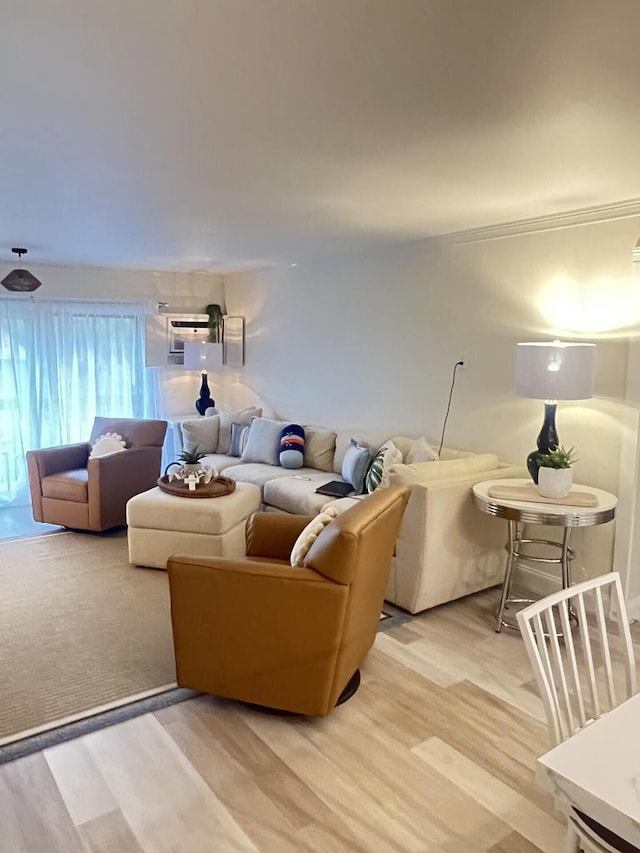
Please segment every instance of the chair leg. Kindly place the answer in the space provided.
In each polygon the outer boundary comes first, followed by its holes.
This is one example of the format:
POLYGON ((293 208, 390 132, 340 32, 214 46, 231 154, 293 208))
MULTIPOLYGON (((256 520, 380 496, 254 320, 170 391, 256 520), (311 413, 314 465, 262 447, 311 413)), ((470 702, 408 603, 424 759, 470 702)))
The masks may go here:
POLYGON ((336 707, 349 700, 359 688, 361 681, 361 674, 358 668, 351 677, 338 698, 336 703, 336 707))

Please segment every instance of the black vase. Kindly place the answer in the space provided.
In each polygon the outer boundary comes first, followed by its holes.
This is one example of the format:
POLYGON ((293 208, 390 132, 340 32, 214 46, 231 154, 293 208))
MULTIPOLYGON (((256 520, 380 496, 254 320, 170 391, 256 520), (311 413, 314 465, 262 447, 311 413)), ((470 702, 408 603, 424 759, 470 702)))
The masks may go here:
POLYGON ((538 482, 538 473, 540 465, 540 456, 544 455, 557 448, 559 444, 559 440, 555 425, 556 403, 545 402, 544 409, 545 411, 543 425, 537 440, 537 450, 530 453, 527 459, 527 467, 531 477, 536 485, 538 482))
POLYGON ((202 372, 202 382, 200 390, 200 396, 198 400, 196 400, 195 405, 196 409, 201 416, 204 416, 206 410, 212 407, 215 407, 215 402, 210 395, 210 391, 207 380, 207 372, 202 372))

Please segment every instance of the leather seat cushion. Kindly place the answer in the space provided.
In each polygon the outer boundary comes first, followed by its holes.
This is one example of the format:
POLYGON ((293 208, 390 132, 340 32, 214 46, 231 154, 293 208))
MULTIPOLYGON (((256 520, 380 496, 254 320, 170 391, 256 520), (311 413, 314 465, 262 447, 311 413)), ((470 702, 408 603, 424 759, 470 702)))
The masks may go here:
POLYGON ((87 468, 59 472, 42 478, 42 493, 43 497, 82 503, 88 503, 88 473, 87 468))

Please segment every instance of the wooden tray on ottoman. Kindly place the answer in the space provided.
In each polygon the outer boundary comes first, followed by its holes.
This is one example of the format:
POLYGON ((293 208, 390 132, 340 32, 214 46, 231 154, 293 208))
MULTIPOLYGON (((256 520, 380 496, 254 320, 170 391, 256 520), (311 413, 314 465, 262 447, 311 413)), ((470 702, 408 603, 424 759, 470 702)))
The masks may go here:
POLYGON ((200 484, 196 486, 195 490, 190 490, 187 484, 179 480, 169 481, 167 476, 158 478, 157 483, 160 489, 170 494, 182 497, 195 498, 207 498, 218 497, 230 494, 235 491, 236 483, 233 479, 223 476, 219 476, 213 479, 207 484, 200 484))

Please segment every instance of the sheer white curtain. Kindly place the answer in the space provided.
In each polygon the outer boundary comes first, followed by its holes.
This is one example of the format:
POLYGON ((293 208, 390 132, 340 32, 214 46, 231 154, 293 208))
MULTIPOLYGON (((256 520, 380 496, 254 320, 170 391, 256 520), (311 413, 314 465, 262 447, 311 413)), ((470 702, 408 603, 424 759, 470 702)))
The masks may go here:
POLYGON ((0 505, 29 503, 25 456, 26 450, 87 440, 95 415, 121 417, 157 417, 160 400, 156 370, 145 367, 144 349, 146 305, 131 303, 13 299, 0 299, 0 505))

